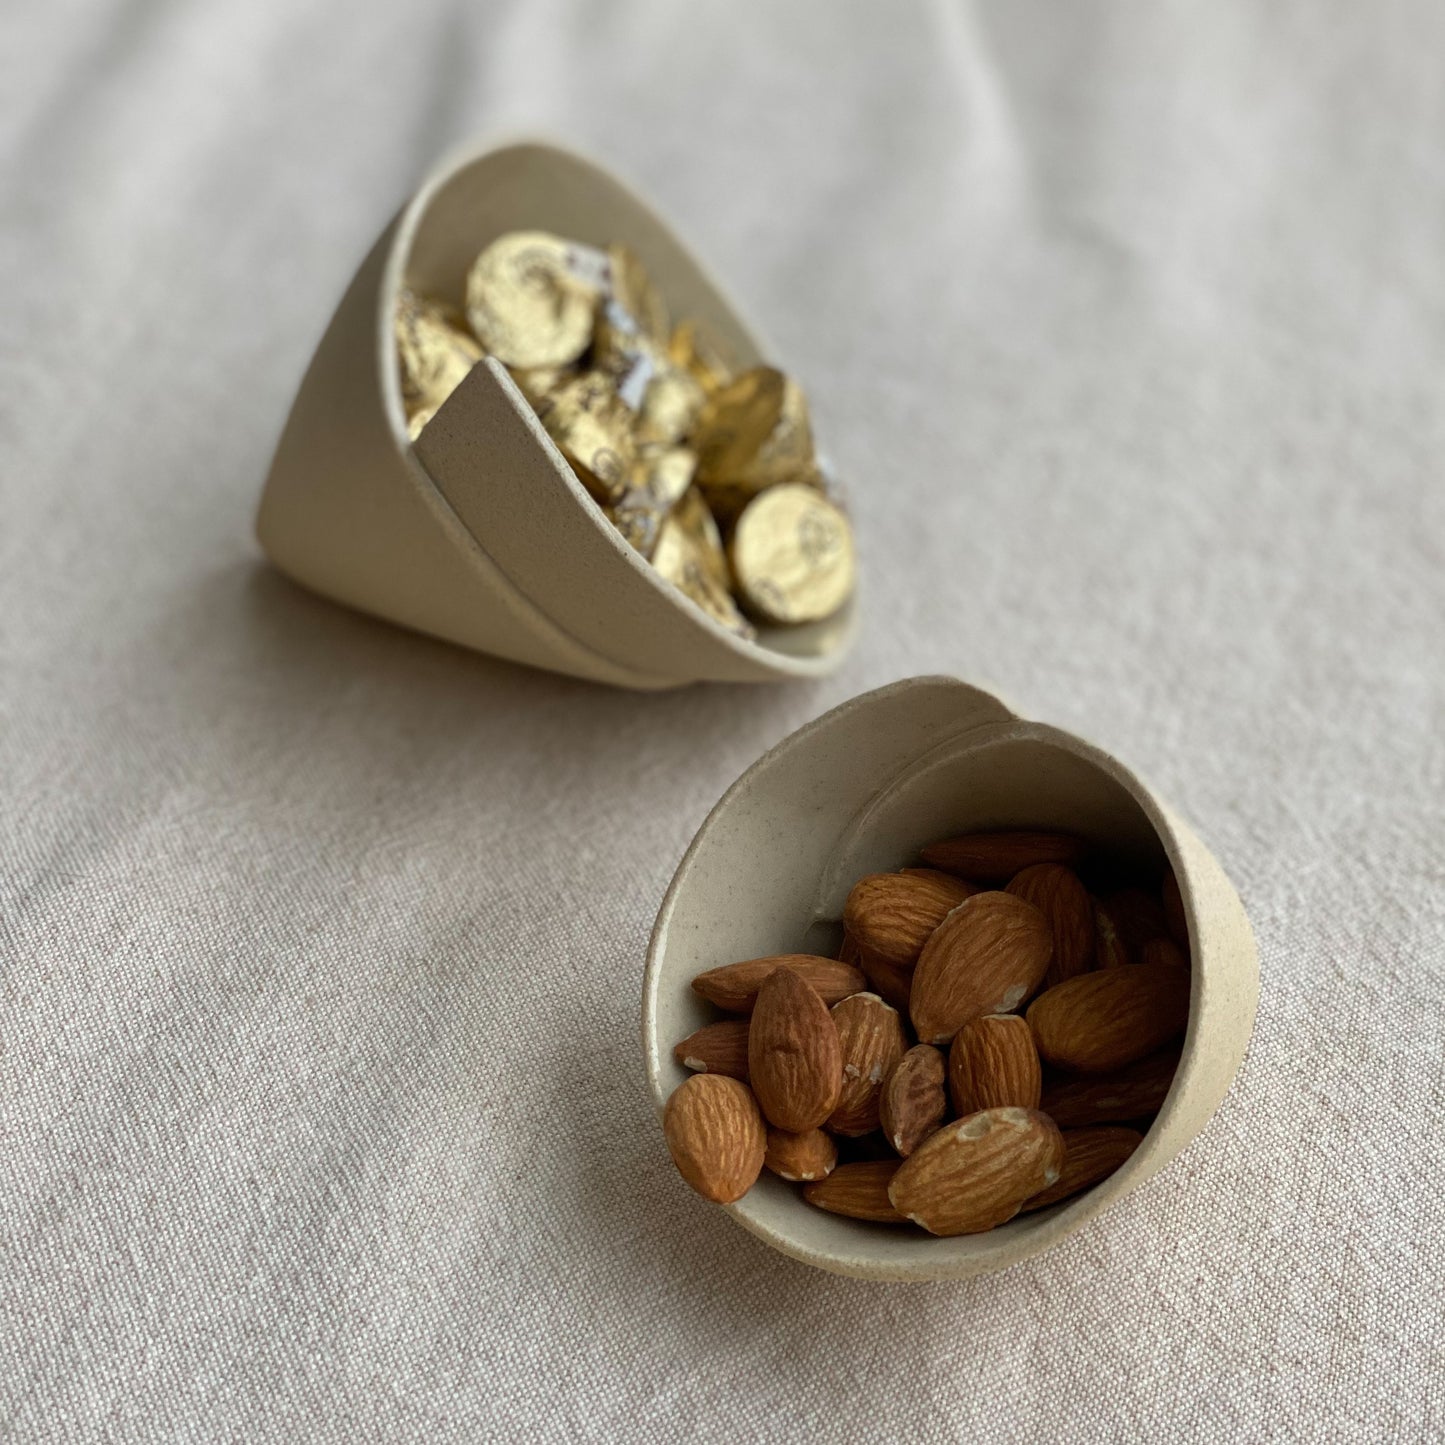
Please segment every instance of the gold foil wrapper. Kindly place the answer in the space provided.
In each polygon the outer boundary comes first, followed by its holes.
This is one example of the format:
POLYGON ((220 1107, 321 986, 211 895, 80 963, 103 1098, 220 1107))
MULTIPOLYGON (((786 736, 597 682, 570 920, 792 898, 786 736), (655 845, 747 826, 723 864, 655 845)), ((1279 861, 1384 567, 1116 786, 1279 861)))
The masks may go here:
POLYGON ((718 525, 701 492, 695 488, 688 491, 673 511, 679 524, 693 539, 699 559, 707 575, 716 586, 726 591, 731 590, 731 578, 729 565, 718 525))
POLYGON ((649 381, 638 412, 638 431, 643 440, 661 443, 675 443, 687 439, 696 427, 707 396, 697 381, 685 371, 668 364, 649 381))
POLYGON ((782 372, 770 367, 755 367, 742 374, 720 390, 709 396, 699 415, 693 442, 699 456, 700 477, 706 482, 736 484, 744 480, 745 470, 774 430, 781 418, 787 382, 782 372))
POLYGON ((635 330, 661 353, 665 353, 670 341, 670 324, 666 306, 639 259, 628 247, 614 243, 607 250, 610 297, 625 315, 631 318, 635 330))
POLYGON ((467 280, 467 315, 473 331, 485 350, 510 367, 529 369, 566 366, 578 360, 590 345, 605 267, 596 252, 541 231, 507 233, 493 241, 475 260, 467 280))
POLYGON ((653 566, 715 620, 740 636, 754 638, 755 630, 738 608, 728 588, 728 567, 717 526, 700 494, 694 488, 662 523, 652 555, 653 566))
POLYGON ((453 309, 402 288, 398 295, 394 327, 403 398, 409 411, 440 406, 483 356, 482 349, 466 330, 464 318, 453 309))
POLYGON ((733 379, 733 370, 725 360, 721 351, 701 323, 688 319, 680 322, 673 331, 669 344, 669 357, 673 365, 689 374, 708 395, 722 389, 733 379))
POLYGON ((634 489, 644 491, 662 510, 669 510, 681 500, 692 485, 696 472, 696 455, 687 448, 674 446, 644 445, 638 449, 638 462, 633 481, 634 489))
POLYGON ((639 449, 638 459, 628 486, 603 511, 633 547, 649 558, 653 555, 660 530, 668 515, 689 492, 696 466, 696 457, 684 447, 645 446, 639 449))
POLYGON ((853 590, 855 562, 851 529, 830 478, 815 455, 807 402, 801 389, 780 371, 763 365, 736 374, 702 325, 688 318, 672 329, 666 307, 636 255, 618 244, 603 251, 538 231, 499 236, 477 257, 467 277, 467 316, 406 290, 398 299, 396 341, 410 437, 415 440, 447 397, 487 351, 501 361, 576 475, 618 533, 709 616, 743 638, 757 635, 744 610, 777 626, 819 620, 837 610, 853 590))
POLYGON ((408 417, 407 427, 410 440, 415 441, 434 416, 438 407, 424 406, 413 412, 408 417))
POLYGON ((554 392, 574 376, 572 372, 558 367, 546 367, 533 369, 513 368, 509 374, 530 404, 536 409, 554 392))
POLYGON ((815 470, 813 441, 808 407, 802 388, 790 378, 785 377, 781 407, 775 425, 742 470, 742 481, 758 489, 810 476, 815 470))
POLYGON ((766 489, 785 482, 820 487, 821 481, 814 455, 810 420, 805 396, 798 384, 771 368, 757 368, 743 374, 709 400, 700 417, 695 439, 700 455, 699 481, 713 510, 730 527, 753 498, 766 489))
POLYGON ((595 369, 608 377, 625 405, 633 412, 638 412, 654 379, 668 364, 647 339, 635 331, 621 328, 614 324, 616 314, 614 305, 609 302, 599 315, 594 343, 593 358, 595 369))
POLYGON ((627 491, 622 494, 614 505, 603 507, 604 514, 628 543, 645 557, 652 559, 661 528, 666 518, 666 512, 657 506, 654 498, 644 492, 627 491))
POLYGON ((608 378, 592 371, 573 378, 549 394, 539 408, 539 416, 548 432, 591 494, 601 503, 615 503, 631 484, 638 459, 631 431, 631 418, 608 378))
POLYGON ((744 509, 735 526, 729 550, 733 579, 739 596, 750 611, 777 624, 796 624, 821 620, 834 614, 851 595, 855 582, 856 563, 852 531, 847 517, 812 486, 782 483, 761 493, 744 509))

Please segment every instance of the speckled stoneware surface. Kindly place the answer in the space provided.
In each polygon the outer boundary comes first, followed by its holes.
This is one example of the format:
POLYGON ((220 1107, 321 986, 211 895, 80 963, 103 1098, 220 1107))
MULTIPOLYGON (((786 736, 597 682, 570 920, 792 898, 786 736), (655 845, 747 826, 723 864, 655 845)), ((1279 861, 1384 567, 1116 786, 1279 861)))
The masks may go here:
POLYGON ((314 591, 406 626, 533 666, 631 688, 662 689, 700 680, 765 681, 822 675, 838 664, 854 632, 856 597, 830 620, 804 627, 763 629, 755 642, 726 631, 656 573, 602 518, 502 367, 488 359, 443 404, 414 447, 409 443, 393 354, 394 299, 403 282, 440 299, 461 302, 469 262, 497 234, 536 227, 598 245, 620 240, 637 252, 675 313, 704 321, 728 360, 745 367, 763 359, 752 332, 663 221, 616 179, 578 156, 545 144, 521 143, 453 159, 440 166, 375 244, 340 303, 300 388, 266 483, 257 523, 258 538, 274 565, 314 591))
POLYGON ((923 843, 954 833, 1003 825, 1068 829, 1143 864, 1171 863, 1177 873, 1188 921, 1192 954, 1192 999, 1183 1055, 1171 1092, 1141 1147, 1113 1177, 1077 1198, 979 1235, 936 1239, 831 1215, 804 1204, 796 1188, 767 1173, 729 1212, 743 1226, 794 1258, 838 1273, 880 1279, 945 1279, 1001 1270, 1055 1244, 1168 1163, 1202 1128, 1225 1094, 1245 1052, 1255 1013, 1259 977, 1253 936, 1238 895, 1209 851, 1125 765, 1075 736, 1018 716, 996 697, 952 678, 919 676, 853 699, 791 735, 747 770, 712 811, 680 863, 657 918, 648 957, 641 1019, 646 1066, 659 1110, 687 1073, 672 1059, 671 1046, 711 1016, 688 986, 696 972, 737 959, 790 951, 832 951, 847 890, 859 875, 906 865, 923 843))

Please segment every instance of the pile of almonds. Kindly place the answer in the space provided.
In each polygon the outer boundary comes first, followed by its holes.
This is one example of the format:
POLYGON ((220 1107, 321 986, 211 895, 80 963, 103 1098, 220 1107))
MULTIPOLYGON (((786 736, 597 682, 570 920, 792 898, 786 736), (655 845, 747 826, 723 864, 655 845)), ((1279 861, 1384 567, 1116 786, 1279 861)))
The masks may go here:
POLYGON ((1091 893, 1105 869, 1078 838, 1059 833, 1008 831, 953 837, 922 849, 922 866, 863 877, 848 894, 839 958, 792 954, 745 960, 699 974, 692 989, 727 1016, 704 1026, 674 1047, 676 1060, 695 1072, 667 1100, 663 1129, 676 1166, 698 1194, 724 1204, 742 1198, 766 1166, 783 1179, 804 1183, 803 1198, 822 1210, 879 1223, 915 1223, 936 1236, 981 1232, 1089 1189, 1117 1169, 1137 1147, 1172 1083, 1189 1009, 1188 935, 1180 892, 1171 872, 1153 890, 1135 886, 1091 893))

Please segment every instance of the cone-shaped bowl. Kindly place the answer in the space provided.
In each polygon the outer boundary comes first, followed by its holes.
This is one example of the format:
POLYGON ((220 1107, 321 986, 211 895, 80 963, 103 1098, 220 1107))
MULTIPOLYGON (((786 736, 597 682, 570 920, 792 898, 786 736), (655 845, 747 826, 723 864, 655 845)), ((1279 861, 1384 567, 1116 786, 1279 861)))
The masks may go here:
POLYGON ((636 689, 662 689, 700 680, 765 681, 820 675, 837 665, 854 631, 854 602, 827 621, 803 627, 761 629, 756 642, 727 631, 658 574, 610 525, 574 476, 503 367, 487 359, 452 393, 414 445, 409 441, 394 352, 393 317, 401 285, 460 305, 470 262, 495 236, 516 229, 542 229, 599 246, 622 241, 640 255, 674 314, 703 322, 727 360, 742 368, 762 360, 754 338, 716 286, 663 222, 620 182, 594 164, 553 146, 528 142, 462 157, 440 166, 378 240, 345 294, 302 382, 266 483, 256 526, 263 549, 280 569, 318 593, 409 627, 522 663, 636 689))

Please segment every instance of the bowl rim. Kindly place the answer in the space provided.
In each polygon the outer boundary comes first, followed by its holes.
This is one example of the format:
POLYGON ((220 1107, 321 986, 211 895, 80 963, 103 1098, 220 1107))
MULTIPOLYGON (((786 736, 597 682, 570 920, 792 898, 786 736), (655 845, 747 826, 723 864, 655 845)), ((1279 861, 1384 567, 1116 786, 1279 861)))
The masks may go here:
MULTIPOLYGON (((392 317, 417 236, 438 195, 465 171, 511 154, 533 153, 550 162, 579 167, 596 175, 675 246, 729 314, 731 321, 760 358, 772 350, 669 219, 627 179, 582 150, 537 136, 516 135, 486 144, 455 147, 428 171, 398 216, 383 266, 375 319, 383 405, 392 442, 403 462, 435 489, 436 485, 408 438, 398 370, 395 362, 392 317)), ((858 634, 862 585, 860 564, 852 595, 839 611, 816 626, 828 625, 827 644, 814 654, 791 653, 757 640, 749 639, 727 629, 666 579, 609 524, 598 504, 583 487, 504 366, 489 356, 483 360, 530 429, 559 480, 593 524, 591 531, 605 539, 602 546, 648 588, 681 612, 709 643, 782 678, 818 678, 833 672, 850 650, 858 634)), ((633 663, 611 657, 579 639, 579 643, 616 665, 643 674, 633 663)), ((543 600, 534 603, 550 617, 543 600)))
MULTIPOLYGON (((1077 1230, 1141 1184, 1179 1151, 1163 1144, 1203 1055, 1198 1022, 1203 1003, 1201 929, 1179 839, 1179 824, 1137 774, 1096 745, 1065 730, 1028 719, 1003 702, 1009 716, 982 727, 998 733, 997 741, 1023 736, 1063 748, 1118 783, 1141 810, 1180 882, 1190 942, 1190 1008, 1178 1066, 1169 1090, 1141 1144, 1115 1173, 1084 1192, 1031 1216, 1027 1235, 1010 1232, 1010 1223, 982 1234, 918 1241, 922 1247, 916 1264, 867 1257, 866 1245, 850 1255, 815 1245, 757 1219, 747 1208, 747 1197, 722 1207, 741 1226, 787 1256, 826 1271, 854 1277, 894 1281, 933 1281, 962 1278, 1005 1269, 1038 1255, 1077 1230)), ((849 699, 787 735, 745 769, 720 797, 692 838, 667 888, 650 936, 642 991, 641 1034, 644 1068, 659 1118, 673 1087, 665 1077, 673 1042, 658 1039, 657 1008, 661 994, 669 925, 703 843, 755 775, 802 746, 845 713, 862 710, 916 686, 954 684, 976 695, 979 690, 948 674, 928 674, 902 679, 849 699)))

